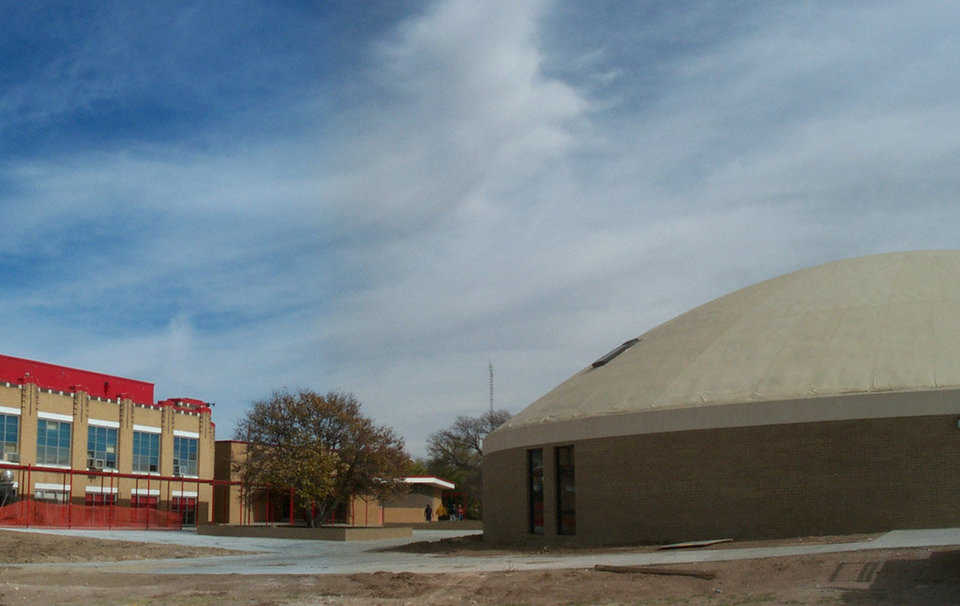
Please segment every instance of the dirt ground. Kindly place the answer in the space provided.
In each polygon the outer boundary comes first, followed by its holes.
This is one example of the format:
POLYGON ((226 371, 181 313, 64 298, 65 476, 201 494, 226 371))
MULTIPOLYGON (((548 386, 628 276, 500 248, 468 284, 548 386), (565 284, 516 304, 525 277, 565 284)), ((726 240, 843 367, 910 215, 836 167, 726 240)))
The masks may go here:
MULTIPOLYGON (((713 579, 631 573, 622 574, 583 569, 540 571, 433 574, 385 573, 342 575, 163 575, 118 573, 89 569, 69 569, 52 564, 39 567, 10 565, 0 566, 0 605, 73 604, 211 605, 225 603, 255 605, 360 604, 441 606, 450 604, 505 605, 601 604, 699 605, 820 604, 940 605, 960 603, 960 548, 869 551, 656 567, 679 571, 716 574, 713 579)), ((6 558, 30 559, 29 550, 47 551, 43 557, 53 557, 53 549, 69 551, 68 560, 118 559, 135 554, 141 557, 178 557, 172 553, 190 548, 0 532, 6 558)))
POLYGON ((106 540, 89 538, 9 531, 0 531, 0 563, 42 563, 133 560, 199 557, 213 555, 236 555, 244 553, 224 549, 106 540))
POLYGON ((674 565, 668 569, 715 572, 716 578, 708 580, 690 577, 608 573, 582 569, 518 572, 435 574, 388 573, 297 576, 288 575, 212 576, 125 574, 57 569, 4 568, 0 589, 0 605, 66 604, 210 605, 223 603, 265 606, 320 604, 343 605, 474 605, 633 604, 745 605, 778 604, 940 605, 960 603, 960 551, 896 550, 716 563, 705 565, 674 565))

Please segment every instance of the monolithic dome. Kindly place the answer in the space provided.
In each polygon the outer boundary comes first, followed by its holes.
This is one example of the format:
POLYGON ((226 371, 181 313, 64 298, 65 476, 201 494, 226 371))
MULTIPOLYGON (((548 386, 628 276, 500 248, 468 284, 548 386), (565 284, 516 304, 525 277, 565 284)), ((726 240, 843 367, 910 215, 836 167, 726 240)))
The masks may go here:
POLYGON ((958 526, 960 516, 960 251, 934 251, 885 254, 829 263, 762 282, 702 305, 620 345, 527 407, 486 439, 483 471, 485 536, 495 542, 569 541, 587 544, 659 542, 712 538, 753 538, 869 532, 897 528, 958 526))

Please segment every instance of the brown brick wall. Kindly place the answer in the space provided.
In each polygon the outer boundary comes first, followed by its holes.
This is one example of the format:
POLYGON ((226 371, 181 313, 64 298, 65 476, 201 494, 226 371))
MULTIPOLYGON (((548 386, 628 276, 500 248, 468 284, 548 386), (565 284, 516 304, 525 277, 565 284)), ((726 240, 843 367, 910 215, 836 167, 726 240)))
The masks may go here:
MULTIPOLYGON (((245 506, 242 497, 242 491, 240 485, 221 485, 216 487, 214 521, 218 523, 240 524, 245 521, 254 521, 254 509, 249 501, 245 506)), ((224 440, 215 442, 214 478, 221 481, 237 481, 241 480, 241 474, 234 469, 234 464, 243 460, 246 455, 247 444, 240 441, 224 440)))
POLYGON ((570 443, 543 444, 545 467, 545 536, 535 537, 527 532, 526 447, 495 452, 485 457, 483 475, 491 480, 484 487, 485 535, 494 542, 517 542, 571 540, 586 544, 644 543, 727 537, 739 539, 868 532, 900 528, 960 526, 960 433, 957 414, 689 431, 576 441, 577 537, 556 537, 554 447, 570 443))

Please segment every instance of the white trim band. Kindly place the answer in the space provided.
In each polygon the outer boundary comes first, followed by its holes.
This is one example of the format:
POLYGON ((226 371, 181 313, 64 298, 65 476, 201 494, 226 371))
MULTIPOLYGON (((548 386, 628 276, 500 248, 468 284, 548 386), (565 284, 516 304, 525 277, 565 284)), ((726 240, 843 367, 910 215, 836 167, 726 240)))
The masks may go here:
POLYGON ((97 427, 101 427, 117 429, 120 427, 119 422, 115 421, 104 420, 91 418, 88 421, 88 425, 97 427))
POLYGON ((61 484, 34 482, 34 490, 45 490, 61 492, 68 492, 71 488, 70 484, 65 485, 61 484))
POLYGON ((4 414, 20 416, 21 414, 21 409, 12 407, 4 406, 0 406, 0 414, 4 414))
POLYGON ((64 414, 39 411, 37 415, 39 419, 59 421, 66 422, 73 422, 73 416, 64 414))
POLYGON ((159 496, 160 494, 159 489, 157 489, 133 488, 131 491, 131 496, 159 496))
POLYGON ((133 424, 133 430, 136 431, 148 433, 158 434, 162 433, 162 429, 158 427, 133 424))
POLYGON ((402 480, 408 484, 415 484, 426 485, 449 490, 453 490, 455 488, 455 484, 436 477, 406 477, 402 480))
POLYGON ((200 436, 198 432, 187 431, 181 430, 174 430, 172 434, 176 437, 199 439, 200 436))
POLYGON ((198 497, 198 493, 195 491, 189 491, 171 490, 171 497, 187 497, 187 498, 191 497, 195 498, 198 497))
POLYGON ((106 486, 102 487, 98 486, 86 486, 85 491, 86 493, 105 494, 118 494, 118 488, 106 486))

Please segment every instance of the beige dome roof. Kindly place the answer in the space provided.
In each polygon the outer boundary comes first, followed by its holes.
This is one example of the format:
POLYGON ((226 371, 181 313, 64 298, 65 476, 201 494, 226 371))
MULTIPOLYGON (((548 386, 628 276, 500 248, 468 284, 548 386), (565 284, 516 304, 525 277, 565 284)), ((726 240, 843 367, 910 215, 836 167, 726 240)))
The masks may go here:
POLYGON ((877 392, 939 389, 960 386, 960 251, 927 251, 877 255, 834 262, 792 273, 739 290, 694 309, 643 334, 636 343, 602 366, 585 368, 529 406, 492 436, 525 426, 639 412, 877 392))

